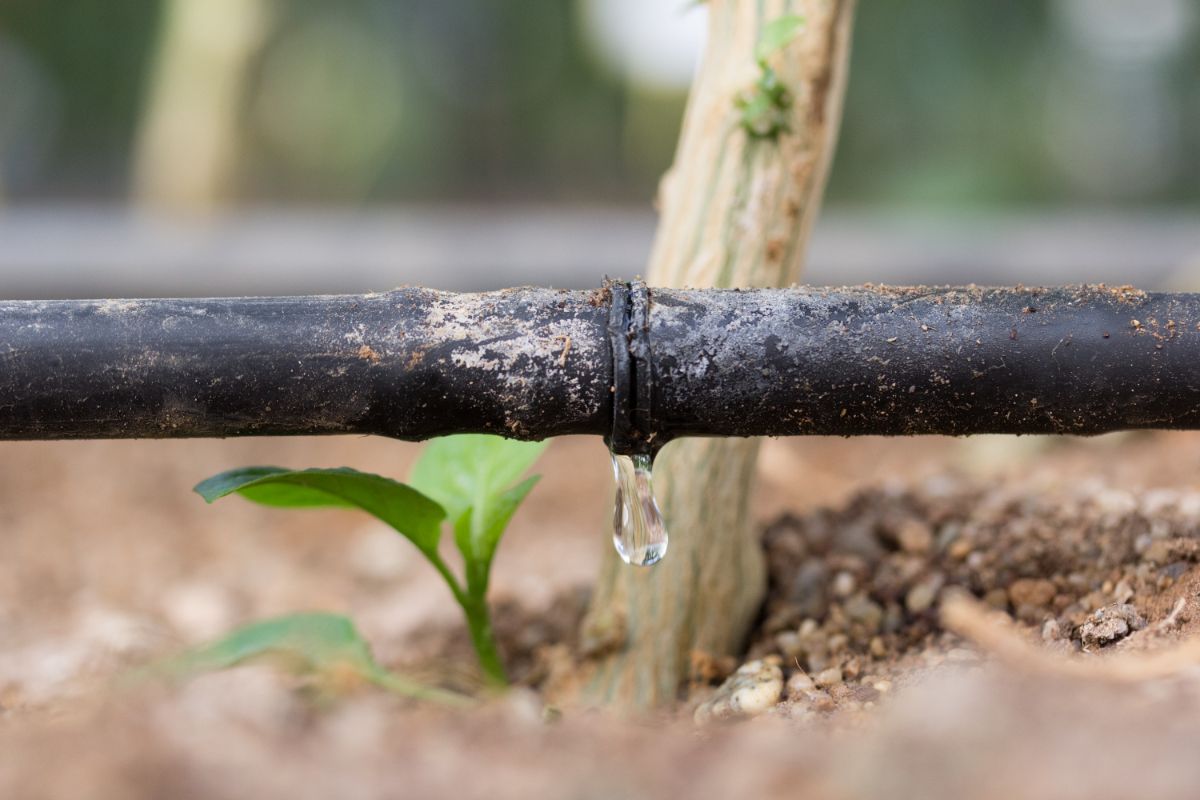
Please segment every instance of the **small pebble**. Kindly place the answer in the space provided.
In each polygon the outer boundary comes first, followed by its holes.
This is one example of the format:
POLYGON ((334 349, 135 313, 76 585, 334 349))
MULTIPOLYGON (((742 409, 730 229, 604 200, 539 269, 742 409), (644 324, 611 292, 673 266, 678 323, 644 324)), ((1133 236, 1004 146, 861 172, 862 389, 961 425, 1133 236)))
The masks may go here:
POLYGON ((849 597, 854 592, 857 587, 857 582, 853 574, 846 571, 842 571, 837 574, 833 580, 832 589, 835 595, 842 598, 849 597))
POLYGON ((818 560, 811 560, 802 564, 797 571, 792 583, 788 598, 789 604, 795 607, 800 615, 808 617, 821 617, 826 613, 829 603, 828 595, 829 569, 824 563, 818 560))
POLYGON ((1132 632, 1144 628, 1147 623, 1130 604, 1113 604, 1099 609, 1093 613, 1091 619, 1080 627, 1079 632, 1081 641, 1085 648, 1094 647, 1102 647, 1125 638, 1132 632))
POLYGON ((930 527, 925 523, 915 519, 910 519, 902 523, 896 533, 897 540, 902 550, 909 553, 922 554, 929 552, 933 544, 933 533, 930 527))
POLYGON ((797 633, 793 631, 785 631, 775 636, 775 644, 782 653, 790 658, 798 656, 804 649, 802 637, 797 633))
POLYGON ((947 550, 947 556, 951 559, 957 561, 962 561, 972 554, 972 550, 973 546, 970 540, 963 538, 958 538, 950 544, 947 550))
POLYGON ((850 621, 862 625, 868 632, 873 633, 879 630, 883 622, 884 616, 883 608, 864 594, 858 593, 846 600, 842 607, 850 621))
POLYGON ((922 614, 931 608, 944 582, 942 575, 938 573, 933 573, 914 585, 907 593, 905 599, 905 606, 911 614, 922 614))
POLYGON ((818 687, 823 688, 827 688, 841 684, 843 681, 843 674, 841 669, 837 667, 831 667, 822 671, 816 675, 814 680, 818 687))
POLYGON ((1128 581, 1123 579, 1113 588, 1113 601, 1119 604, 1124 604, 1129 602, 1134 595, 1134 591, 1128 581))
POLYGON ((745 663, 720 686, 709 700, 699 706, 694 713, 694 721, 701 725, 720 720, 759 715, 779 702, 783 692, 784 684, 782 671, 779 665, 766 658, 745 663))
POLYGON ((1180 548, 1178 539, 1170 538, 1154 538, 1145 548, 1141 555, 1143 561, 1160 565, 1170 563, 1178 558, 1180 548))
POLYGON ((788 678, 786 686, 786 695, 789 700, 796 700, 802 697, 805 693, 810 692, 817 688, 811 676, 799 669, 788 678))
POLYGON ((954 544, 958 541, 962 531, 962 527, 960 524, 951 522, 942 526, 937 533, 936 542, 937 549, 941 552, 945 552, 954 544))

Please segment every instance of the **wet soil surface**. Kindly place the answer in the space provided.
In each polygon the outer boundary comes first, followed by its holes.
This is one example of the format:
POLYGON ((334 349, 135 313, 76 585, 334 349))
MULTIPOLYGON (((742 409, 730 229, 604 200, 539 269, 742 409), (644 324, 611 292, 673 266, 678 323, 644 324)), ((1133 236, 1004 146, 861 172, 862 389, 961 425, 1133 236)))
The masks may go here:
POLYGON ((592 710, 548 713, 538 692, 556 653, 570 646, 603 547, 611 481, 603 447, 586 439, 557 442, 538 469, 547 476, 500 549, 494 588, 498 633, 521 688, 477 711, 459 712, 419 706, 360 686, 316 698, 303 680, 258 665, 204 677, 182 686, 113 687, 130 667, 258 617, 304 609, 340 610, 354 617, 383 663, 444 685, 471 685, 468 643, 442 586, 406 544, 368 520, 341 512, 287 513, 235 503, 207 507, 187 491, 196 480, 228 466, 256 463, 358 467, 403 476, 416 448, 370 439, 169 443, 7 444, 0 453, 0 797, 651 797, 1192 797, 1200 783, 1200 656, 1200 435, 1138 434, 1079 440, 992 438, 767 442, 756 505, 769 569, 769 594, 746 651, 734 659, 695 653, 693 678, 677 710, 651 718, 623 719, 592 710))

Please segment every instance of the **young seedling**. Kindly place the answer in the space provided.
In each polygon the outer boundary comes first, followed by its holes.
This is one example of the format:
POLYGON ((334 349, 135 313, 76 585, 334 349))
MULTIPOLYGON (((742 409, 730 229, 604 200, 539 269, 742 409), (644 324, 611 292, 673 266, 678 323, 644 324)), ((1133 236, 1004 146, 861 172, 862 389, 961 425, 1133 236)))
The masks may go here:
POLYGON ((347 468, 290 470, 274 467, 249 467, 224 472, 199 483, 194 489, 209 503, 235 493, 260 504, 288 508, 336 507, 357 508, 375 516, 413 543, 443 578, 465 615, 468 629, 485 677, 495 686, 508 682, 492 631, 486 596, 492 562, 499 540, 516 510, 540 476, 518 480, 540 455, 546 443, 519 442, 488 435, 460 435, 435 440, 426 447, 411 474, 409 484, 347 468), (463 580, 457 577, 439 554, 442 522, 449 522, 466 567, 463 580))

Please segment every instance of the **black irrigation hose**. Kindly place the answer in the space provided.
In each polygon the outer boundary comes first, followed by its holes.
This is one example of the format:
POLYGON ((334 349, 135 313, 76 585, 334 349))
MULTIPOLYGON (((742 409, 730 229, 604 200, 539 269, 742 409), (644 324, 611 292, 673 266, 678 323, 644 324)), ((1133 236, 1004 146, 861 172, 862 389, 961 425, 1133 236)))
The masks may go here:
POLYGON ((0 440, 371 433, 412 440, 471 430, 531 439, 572 433, 603 435, 621 452, 645 452, 679 436, 1043 433, 1093 434, 1132 428, 1200 428, 1200 294, 1150 294, 1101 286, 1042 289, 890 288, 723 290, 647 290, 642 284, 614 283, 592 292, 529 288, 479 294, 453 294, 413 288, 366 296, 193 300, 0 302, 0 440))

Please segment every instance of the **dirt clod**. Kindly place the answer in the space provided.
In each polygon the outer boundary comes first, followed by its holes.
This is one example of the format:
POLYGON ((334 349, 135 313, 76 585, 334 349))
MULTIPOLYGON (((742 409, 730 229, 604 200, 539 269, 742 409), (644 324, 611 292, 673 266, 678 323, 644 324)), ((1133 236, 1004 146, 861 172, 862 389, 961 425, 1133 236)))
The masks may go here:
POLYGON ((1079 636, 1084 648, 1103 647, 1126 637, 1134 631, 1140 630, 1146 626, 1146 622, 1132 605, 1121 603, 1115 603, 1095 611, 1090 620, 1079 627, 1079 636))

